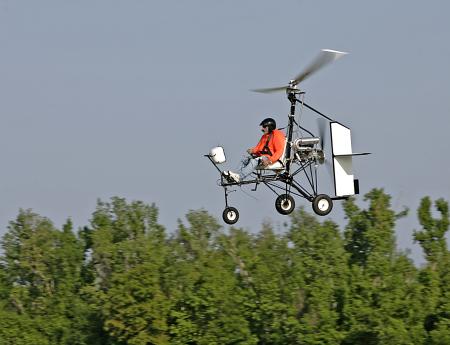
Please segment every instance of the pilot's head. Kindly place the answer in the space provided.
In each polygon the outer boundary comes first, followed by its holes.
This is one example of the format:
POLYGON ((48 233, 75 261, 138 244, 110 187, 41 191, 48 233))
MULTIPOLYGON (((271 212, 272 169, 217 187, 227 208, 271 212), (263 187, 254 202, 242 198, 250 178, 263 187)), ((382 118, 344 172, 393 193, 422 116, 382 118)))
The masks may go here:
POLYGON ((265 118, 260 124, 260 126, 264 127, 262 131, 267 134, 268 133, 272 132, 276 127, 276 123, 274 119, 270 118, 265 118))

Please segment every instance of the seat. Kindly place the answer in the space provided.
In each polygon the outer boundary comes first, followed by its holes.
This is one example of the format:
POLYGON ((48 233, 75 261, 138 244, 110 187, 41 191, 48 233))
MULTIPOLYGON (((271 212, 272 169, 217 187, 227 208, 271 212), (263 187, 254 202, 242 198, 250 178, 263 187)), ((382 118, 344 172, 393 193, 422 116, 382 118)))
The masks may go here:
POLYGON ((286 158, 285 156, 286 152, 286 147, 287 139, 285 139, 284 150, 282 155, 281 158, 277 161, 268 165, 269 166, 265 167, 262 165, 258 165, 256 168, 256 170, 264 170, 279 171, 284 169, 286 158))

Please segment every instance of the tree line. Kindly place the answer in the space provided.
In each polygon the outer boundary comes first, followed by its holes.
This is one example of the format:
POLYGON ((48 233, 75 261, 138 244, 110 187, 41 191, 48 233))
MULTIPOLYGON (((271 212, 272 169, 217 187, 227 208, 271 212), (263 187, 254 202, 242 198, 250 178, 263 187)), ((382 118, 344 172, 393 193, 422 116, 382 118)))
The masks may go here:
POLYGON ((115 196, 110 202, 99 201, 88 226, 74 231, 70 218, 61 229, 57 229, 50 220, 29 210, 20 210, 17 218, 9 223, 8 231, 1 241, 2 253, 0 264, 0 344, 93 344, 97 345, 190 344, 343 344, 450 344, 450 258, 445 236, 449 226, 448 203, 442 199, 433 202, 427 197, 422 199, 418 212, 421 229, 413 232, 413 236, 423 249, 428 264, 417 269, 406 251, 397 250, 394 232, 396 220, 407 215, 408 209, 396 214, 392 209, 389 196, 381 189, 374 189, 364 196, 368 209, 360 209, 352 198, 343 203, 347 222, 343 231, 330 219, 320 221, 300 207, 291 214, 289 225, 284 232, 277 231, 270 222, 264 222, 258 234, 232 227, 224 228, 206 210, 189 211, 184 222, 180 220, 176 231, 169 234, 158 222, 158 207, 137 201, 129 203, 115 196), (437 210, 438 218, 432 216, 433 207, 437 210))

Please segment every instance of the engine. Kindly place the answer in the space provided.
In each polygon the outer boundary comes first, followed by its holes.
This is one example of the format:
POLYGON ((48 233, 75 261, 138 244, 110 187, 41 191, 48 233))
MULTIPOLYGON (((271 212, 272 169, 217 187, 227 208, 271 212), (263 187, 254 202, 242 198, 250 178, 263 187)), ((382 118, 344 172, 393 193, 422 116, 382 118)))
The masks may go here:
POLYGON ((307 162, 305 161, 315 160, 319 162, 320 164, 324 164, 325 160, 325 155, 323 150, 318 147, 320 141, 320 137, 312 137, 308 138, 297 138, 294 142, 294 155, 297 160, 301 162, 307 162))

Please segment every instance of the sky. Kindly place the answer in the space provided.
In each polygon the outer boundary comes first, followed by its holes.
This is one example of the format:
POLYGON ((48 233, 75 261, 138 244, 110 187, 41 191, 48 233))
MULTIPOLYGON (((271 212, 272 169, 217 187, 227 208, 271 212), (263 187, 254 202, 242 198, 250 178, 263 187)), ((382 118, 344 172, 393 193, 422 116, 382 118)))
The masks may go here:
MULTIPOLYGON (((255 146, 261 135, 259 124, 266 117, 273 117, 281 128, 287 124, 289 104, 284 93, 260 94, 248 90, 285 85, 308 65, 322 48, 350 53, 298 85, 306 94, 305 103, 352 129, 353 152, 372 152, 370 156, 353 158, 355 178, 359 179, 361 194, 355 197, 360 208, 368 207, 362 196, 373 188, 384 188, 397 212, 409 206, 409 216, 397 222, 396 233, 399 249, 411 248, 411 256, 418 266, 425 261, 419 245, 413 243, 412 230, 420 230, 417 209, 423 197, 450 199, 449 165, 446 161, 450 120, 449 20, 450 2, 408 0, 386 1, 226 0, 222 1, 82 0, 0 0, 0 235, 5 235, 9 221, 17 217, 20 208, 29 209, 52 220, 59 229, 70 216, 76 228, 88 225, 98 200, 107 201, 113 196, 156 204, 160 212, 159 221, 171 233, 189 210, 205 209, 227 227, 221 219, 224 206, 223 189, 215 184, 220 175, 204 155, 219 144, 224 147, 227 159, 220 167, 224 170, 234 170, 247 149, 255 146)), ((278 231, 284 231, 289 218, 278 214, 274 207, 276 195, 260 186, 256 194, 244 188, 229 195, 229 204, 240 211, 240 219, 236 226, 258 233, 264 220, 270 220, 278 231)), ((334 188, 326 169, 319 167, 319 192, 334 196, 334 188)), ((338 200, 329 216, 344 229, 347 220, 338 200)), ((302 126, 317 132, 316 115, 306 109, 302 114, 302 126)), ((297 197, 295 202, 312 212, 310 203, 297 197)))

